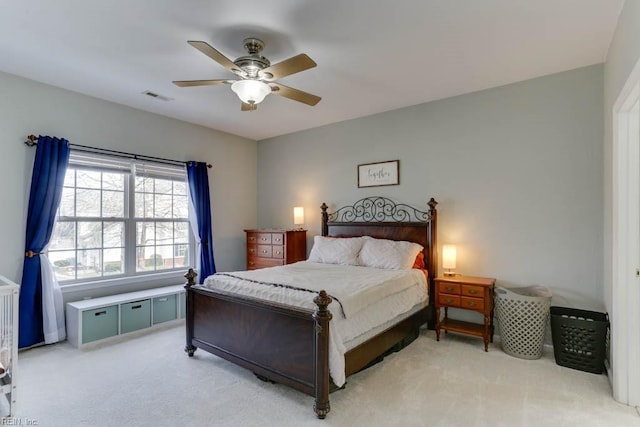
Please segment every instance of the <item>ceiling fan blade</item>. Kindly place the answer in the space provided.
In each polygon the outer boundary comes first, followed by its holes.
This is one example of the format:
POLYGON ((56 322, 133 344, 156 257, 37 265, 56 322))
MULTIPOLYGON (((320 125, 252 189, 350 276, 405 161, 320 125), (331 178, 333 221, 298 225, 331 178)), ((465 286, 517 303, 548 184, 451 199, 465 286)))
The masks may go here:
POLYGON ((293 100, 304 103, 311 106, 315 106, 321 99, 321 97, 293 88, 277 83, 269 83, 273 90, 271 93, 286 97, 293 100))
POLYGON ((244 101, 241 105, 241 111, 253 111, 257 110, 257 104, 252 104, 244 103, 244 101))
POLYGON ((180 87, 184 87, 203 86, 212 85, 229 84, 233 82, 233 80, 221 79, 215 80, 200 80, 178 81, 173 81, 174 84, 180 87))
POLYGON ((314 67, 317 65, 310 57, 305 54, 300 54, 273 65, 262 70, 260 74, 264 80, 271 81, 309 69, 314 67))
POLYGON ((228 58, 217 50, 204 41, 188 41, 189 44, 197 49, 226 68, 230 71, 236 74, 244 76, 246 74, 228 58))

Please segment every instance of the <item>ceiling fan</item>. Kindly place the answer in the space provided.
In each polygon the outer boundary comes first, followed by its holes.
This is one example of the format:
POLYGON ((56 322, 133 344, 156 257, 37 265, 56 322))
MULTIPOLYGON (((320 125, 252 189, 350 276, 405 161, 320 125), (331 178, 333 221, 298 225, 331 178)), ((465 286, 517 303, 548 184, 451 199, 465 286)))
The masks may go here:
POLYGON ((315 67, 317 65, 307 54, 300 54, 273 65, 268 59, 260 54, 264 46, 263 41, 251 36, 243 41, 244 47, 248 53, 232 61, 207 43, 203 41, 188 41, 188 43, 236 75, 239 79, 192 80, 188 81, 172 81, 176 86, 183 87, 230 84, 232 89, 238 96, 242 102, 241 111, 247 111, 257 110, 257 106, 268 94, 273 93, 314 107, 322 99, 315 95, 277 83, 275 80, 315 67))

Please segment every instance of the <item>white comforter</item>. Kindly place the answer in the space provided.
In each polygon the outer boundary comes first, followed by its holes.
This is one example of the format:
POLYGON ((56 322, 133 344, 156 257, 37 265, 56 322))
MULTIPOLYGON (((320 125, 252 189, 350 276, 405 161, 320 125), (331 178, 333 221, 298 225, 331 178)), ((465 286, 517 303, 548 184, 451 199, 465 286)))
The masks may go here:
POLYGON ((418 303, 426 304, 428 297, 428 288, 424 273, 420 270, 384 270, 366 267, 325 264, 303 261, 294 264, 257 270, 215 274, 207 278, 204 283, 206 287, 305 308, 315 309, 314 297, 317 292, 324 289, 335 300, 328 306, 333 315, 330 327, 329 366, 331 376, 336 386, 342 386, 345 381, 345 366, 344 355, 347 350, 345 343, 399 315, 408 311, 418 303), (299 288, 293 289, 273 284, 299 288))

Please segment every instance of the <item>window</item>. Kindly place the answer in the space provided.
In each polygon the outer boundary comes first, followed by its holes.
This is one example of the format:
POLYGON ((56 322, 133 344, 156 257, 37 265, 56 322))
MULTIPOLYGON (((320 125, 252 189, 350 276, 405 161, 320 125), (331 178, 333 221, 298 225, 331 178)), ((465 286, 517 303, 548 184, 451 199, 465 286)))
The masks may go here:
POLYGON ((190 264, 189 258, 194 246, 188 215, 189 208, 186 174, 184 167, 122 159, 88 153, 72 151, 55 226, 47 251, 58 281, 64 284, 182 269, 190 264))

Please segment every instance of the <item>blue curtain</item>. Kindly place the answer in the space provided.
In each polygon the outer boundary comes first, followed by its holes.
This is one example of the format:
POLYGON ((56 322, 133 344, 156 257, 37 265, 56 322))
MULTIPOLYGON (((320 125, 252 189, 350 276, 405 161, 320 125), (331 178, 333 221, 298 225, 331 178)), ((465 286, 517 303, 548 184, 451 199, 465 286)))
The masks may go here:
POLYGON ((200 242, 200 260, 199 283, 203 283, 204 279, 210 275, 216 272, 213 249, 212 230, 209 187, 207 164, 203 162, 187 162, 187 171, 191 200, 195 210, 198 231, 200 242))
POLYGON ((66 139, 61 139, 44 136, 39 136, 32 175, 30 195, 27 216, 25 251, 22 279, 19 296, 19 348, 27 347, 44 341, 42 290, 41 259, 39 255, 47 245, 51 236, 55 222, 56 212, 60 202, 70 152, 69 143, 66 139))

